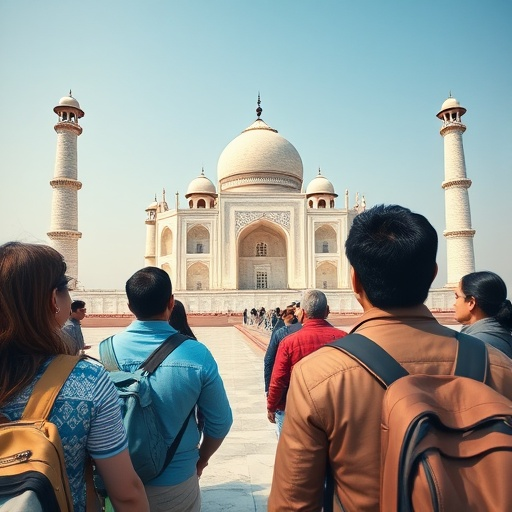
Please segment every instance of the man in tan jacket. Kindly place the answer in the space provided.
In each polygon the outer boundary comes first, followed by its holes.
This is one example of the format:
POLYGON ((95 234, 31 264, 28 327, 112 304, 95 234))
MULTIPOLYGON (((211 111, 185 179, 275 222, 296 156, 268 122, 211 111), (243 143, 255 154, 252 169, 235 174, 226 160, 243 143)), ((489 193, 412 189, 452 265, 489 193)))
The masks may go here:
MULTIPOLYGON (((278 445, 268 511, 321 511, 326 466, 328 461, 334 474, 335 498, 335 511, 379 511, 380 421, 384 390, 372 376, 349 356, 326 345, 300 361, 294 368, 287 397, 286 418, 278 445)), ((352 267, 352 284, 354 292, 364 312, 352 331, 365 335, 381 346, 411 373, 451 374, 458 346, 454 331, 439 324, 424 304, 436 274, 437 233, 426 218, 403 207, 379 205, 364 212, 355 218, 346 243, 346 253, 352 267)), ((486 383, 512 400, 512 366, 509 358, 493 347, 488 346, 489 370, 486 383)))

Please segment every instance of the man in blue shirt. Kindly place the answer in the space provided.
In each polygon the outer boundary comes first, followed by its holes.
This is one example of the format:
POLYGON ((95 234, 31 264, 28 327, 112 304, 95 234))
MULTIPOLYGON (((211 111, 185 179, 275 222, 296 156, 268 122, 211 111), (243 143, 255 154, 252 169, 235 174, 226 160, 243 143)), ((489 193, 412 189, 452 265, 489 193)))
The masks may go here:
MULTIPOLYGON (((151 510, 171 510, 177 512, 200 512, 201 500, 198 480, 212 455, 221 445, 232 424, 232 413, 221 377, 216 362, 208 349, 202 343, 190 338, 176 348, 164 361, 150 377, 154 404, 166 431, 169 446, 176 436, 192 407, 196 404, 204 417, 204 428, 202 440, 193 414, 189 419, 187 427, 171 463, 158 477, 146 484, 146 491, 151 510)), ((126 283, 126 292, 130 309, 137 318, 126 330, 115 335, 113 339, 114 352, 121 368, 126 371, 134 371, 170 335, 177 332, 168 322, 174 303, 170 278, 166 272, 156 267, 146 267, 134 274, 126 283)))

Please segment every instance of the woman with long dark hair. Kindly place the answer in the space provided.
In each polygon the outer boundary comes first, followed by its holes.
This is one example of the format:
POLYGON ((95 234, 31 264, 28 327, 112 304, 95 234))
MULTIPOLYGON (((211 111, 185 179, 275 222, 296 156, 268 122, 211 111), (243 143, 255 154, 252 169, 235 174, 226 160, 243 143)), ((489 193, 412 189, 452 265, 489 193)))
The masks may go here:
POLYGON ((487 271, 481 271, 468 274, 463 276, 455 293, 455 319, 464 325, 460 331, 474 336, 489 344, 494 346, 512 358, 512 304, 507 298, 507 288, 505 283, 497 274, 487 271))
POLYGON ((195 335, 189 325, 185 308, 182 302, 175 299, 173 308, 170 316, 169 323, 171 326, 179 332, 194 339, 197 339, 195 335))
MULTIPOLYGON (((0 246, 0 413, 8 422, 20 419, 34 386, 54 357, 60 354, 71 354, 71 350, 61 330, 70 313, 71 300, 67 286, 66 265, 61 255, 49 246, 16 242, 11 242, 0 246)), ((59 392, 49 415, 49 421, 57 426, 63 446, 67 473, 75 512, 84 512, 86 508, 86 487, 84 474, 89 457, 93 459, 117 512, 126 511, 136 512, 149 510, 144 488, 131 463, 116 390, 102 366, 90 360, 80 359, 59 392)))

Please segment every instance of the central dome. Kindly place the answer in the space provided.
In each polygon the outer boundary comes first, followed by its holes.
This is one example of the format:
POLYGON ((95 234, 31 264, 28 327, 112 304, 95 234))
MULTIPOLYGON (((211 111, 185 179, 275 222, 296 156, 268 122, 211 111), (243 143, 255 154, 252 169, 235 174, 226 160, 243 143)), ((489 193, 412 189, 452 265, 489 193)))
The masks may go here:
POLYGON ((303 165, 299 154, 293 145, 284 138, 274 129, 268 126, 262 119, 258 119, 225 147, 218 161, 218 178, 220 186, 220 192, 228 191, 255 192, 261 191, 272 192, 283 192, 300 191, 303 179, 303 165))

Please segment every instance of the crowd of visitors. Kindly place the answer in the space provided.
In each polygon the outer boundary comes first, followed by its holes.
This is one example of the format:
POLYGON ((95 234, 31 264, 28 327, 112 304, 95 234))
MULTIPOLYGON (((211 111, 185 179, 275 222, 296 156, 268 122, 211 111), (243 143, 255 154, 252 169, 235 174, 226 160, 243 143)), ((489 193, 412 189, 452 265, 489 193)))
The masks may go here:
POLYGON ((257 309, 253 307, 249 312, 246 308, 243 313, 243 325, 254 326, 265 331, 273 331, 281 316, 281 311, 279 307, 267 311, 264 307, 257 309))
MULTIPOLYGON (((504 280, 492 272, 476 272, 463 276, 455 292, 455 316, 467 338, 438 323, 424 303, 437 271, 437 233, 426 218, 398 205, 380 205, 356 215, 346 242, 353 291, 364 312, 348 334, 328 323, 329 307, 326 295, 321 290, 305 290, 298 301, 268 311, 263 307, 243 310, 243 324, 268 331, 269 341, 262 363, 267 419, 275 424, 278 440, 268 512, 303 510, 378 511, 381 504, 381 415, 386 387, 349 352, 329 346, 365 337, 396 360, 409 374, 451 376, 463 344, 476 344, 486 352, 485 384, 507 400, 512 400, 512 310, 504 280)), ((0 246, 0 423, 14 424, 22 418, 31 394, 47 368, 61 357, 75 359, 73 369, 57 394, 47 420, 56 425, 62 444, 73 511, 99 510, 100 498, 85 480, 91 461, 116 512, 154 510, 184 512, 198 512, 202 509, 199 479, 233 425, 232 411, 216 361, 191 330, 184 305, 174 298, 171 281, 166 271, 148 266, 134 273, 126 282, 127 304, 137 319, 110 339, 118 368, 128 376, 136 374, 158 348, 181 332, 180 341, 150 376, 153 412, 168 444, 181 435, 176 452, 155 478, 142 482, 132 463, 118 393, 112 378, 99 361, 84 356, 85 344, 80 325, 86 314, 86 302, 71 299, 67 288, 66 265, 59 253, 46 245, 11 242, 0 246)), ((39 499, 38 491, 22 487, 15 498, 39 499)), ((0 485, 0 507, 14 497, 0 485)), ((512 504, 507 501, 497 507, 506 510, 512 504)), ((499 498, 509 500, 505 490, 499 498)))

